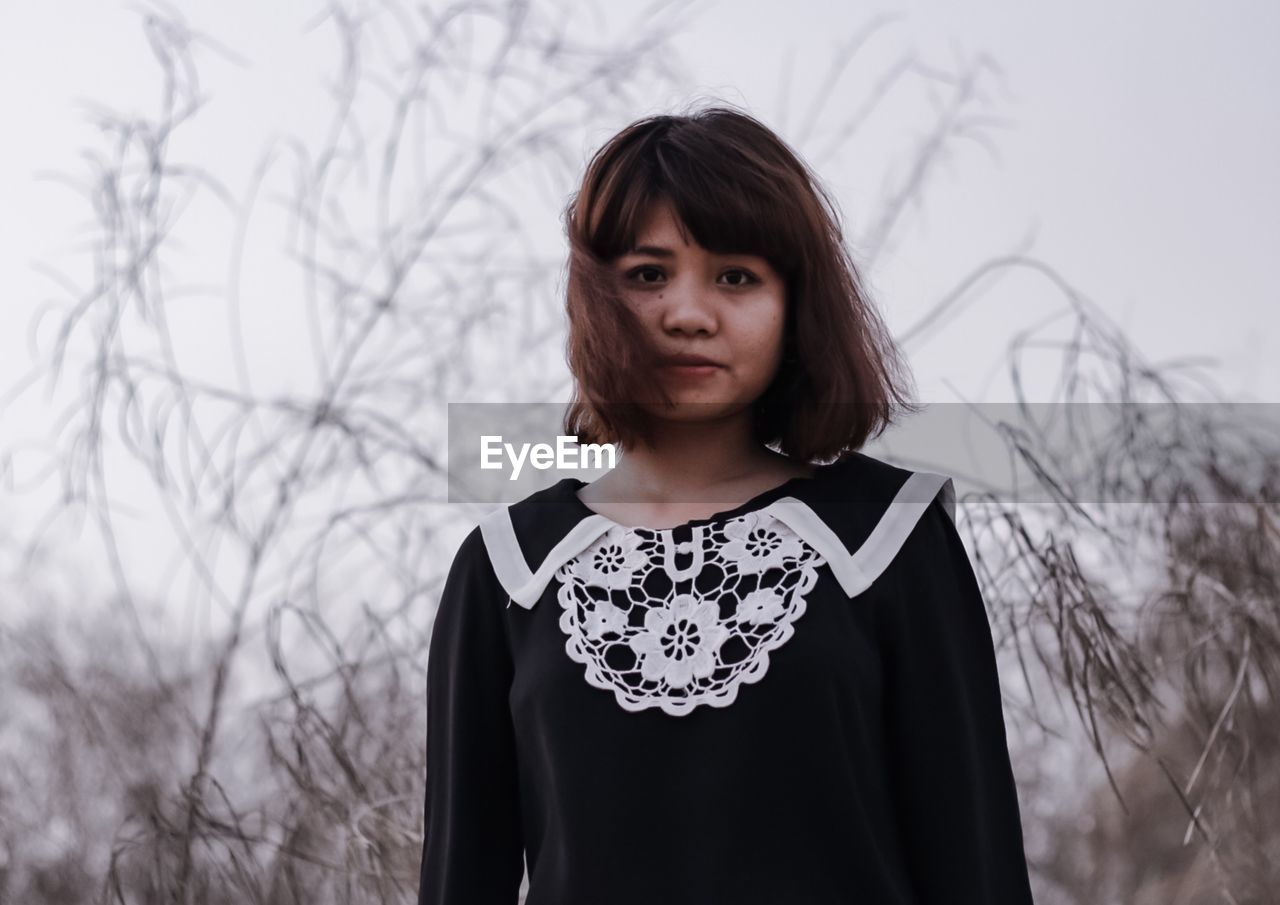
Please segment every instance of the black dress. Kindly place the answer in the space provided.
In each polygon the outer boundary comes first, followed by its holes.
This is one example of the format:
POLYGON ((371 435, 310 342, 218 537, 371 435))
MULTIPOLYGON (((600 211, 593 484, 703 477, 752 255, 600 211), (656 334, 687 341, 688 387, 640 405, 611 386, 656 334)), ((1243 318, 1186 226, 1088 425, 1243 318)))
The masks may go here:
POLYGON ((666 530, 622 527, 589 509, 575 494, 584 483, 571 477, 490 514, 462 541, 446 580, 428 652, 426 818, 419 905, 516 905, 527 861, 529 905, 1019 905, 1032 902, 990 628, 977 580, 955 527, 953 482, 943 475, 902 469, 860 453, 768 490, 740 506, 666 530))

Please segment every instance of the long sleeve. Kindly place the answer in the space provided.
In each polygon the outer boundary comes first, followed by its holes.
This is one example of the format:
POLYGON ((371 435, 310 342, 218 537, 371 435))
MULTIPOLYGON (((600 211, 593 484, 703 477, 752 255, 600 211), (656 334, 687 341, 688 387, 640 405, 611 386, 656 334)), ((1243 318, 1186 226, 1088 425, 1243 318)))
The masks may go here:
POLYGON ((478 527, 462 541, 446 578, 429 645, 427 673, 427 733, 424 843, 420 874, 418 905, 515 905, 524 871, 515 745, 508 698, 514 668, 503 624, 503 607, 507 598, 494 573, 478 527))
POLYGON ((1009 755, 993 641, 980 588, 958 531, 938 498, 933 499, 898 555, 891 592, 879 598, 876 618, 885 671, 887 760, 890 788, 910 878, 918 905, 1023 905, 1032 901, 1016 788, 1009 755))

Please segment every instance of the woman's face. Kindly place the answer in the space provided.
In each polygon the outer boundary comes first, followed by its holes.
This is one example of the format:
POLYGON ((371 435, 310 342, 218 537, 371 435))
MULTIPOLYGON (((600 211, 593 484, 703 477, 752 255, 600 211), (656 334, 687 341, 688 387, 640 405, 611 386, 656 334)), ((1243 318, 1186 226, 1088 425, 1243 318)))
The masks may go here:
POLYGON ((659 367, 657 375, 678 407, 653 411, 657 416, 687 420, 722 417, 750 407, 768 387, 779 366, 783 350, 786 296, 784 281, 764 258, 743 254, 713 254, 697 244, 687 244, 681 236, 676 217, 668 202, 656 203, 637 234, 636 247, 613 262, 622 279, 624 296, 644 328, 647 340, 663 355, 689 354, 708 358, 718 366, 690 369, 673 366, 659 367))

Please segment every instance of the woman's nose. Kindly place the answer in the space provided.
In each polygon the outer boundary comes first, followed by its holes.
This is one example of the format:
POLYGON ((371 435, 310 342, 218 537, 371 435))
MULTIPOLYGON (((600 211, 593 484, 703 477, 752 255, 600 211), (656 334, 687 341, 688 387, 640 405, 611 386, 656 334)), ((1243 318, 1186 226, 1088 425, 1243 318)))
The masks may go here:
POLYGON ((714 301, 708 288, 688 282, 684 284, 672 284, 662 295, 664 326, 668 329, 695 330, 713 330, 716 323, 714 301))

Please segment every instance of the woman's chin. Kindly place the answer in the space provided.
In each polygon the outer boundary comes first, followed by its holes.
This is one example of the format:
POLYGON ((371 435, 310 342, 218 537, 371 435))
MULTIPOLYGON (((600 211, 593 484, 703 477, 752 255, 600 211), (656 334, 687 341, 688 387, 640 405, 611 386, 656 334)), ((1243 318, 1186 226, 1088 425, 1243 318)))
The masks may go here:
POLYGON ((689 393, 685 394, 673 393, 671 406, 659 404, 646 407, 647 411, 656 418, 672 421, 687 422, 718 420, 736 414, 748 405, 735 400, 727 400, 708 394, 689 393))

